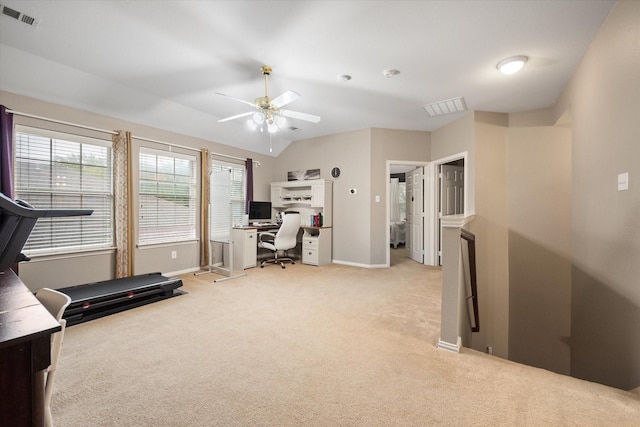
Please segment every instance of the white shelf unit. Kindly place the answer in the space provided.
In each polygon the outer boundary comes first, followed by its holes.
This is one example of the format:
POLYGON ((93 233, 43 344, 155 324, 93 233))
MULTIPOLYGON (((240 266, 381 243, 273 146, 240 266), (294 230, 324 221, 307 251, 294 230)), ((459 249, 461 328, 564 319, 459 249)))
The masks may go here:
POLYGON ((301 216, 301 222, 303 226, 312 225, 310 222, 310 216, 322 213, 323 217, 323 227, 332 227, 332 190, 333 182, 326 180, 307 180, 305 181, 297 181, 279 182, 271 183, 271 198, 272 208, 278 211, 293 210, 300 212, 301 216))
POLYGON ((317 179, 319 180, 276 182, 271 184, 271 198, 272 208, 279 212, 286 211, 298 211, 301 216, 301 227, 303 228, 302 259, 303 264, 318 265, 330 264, 332 260, 332 197, 333 181, 317 179), (313 227, 311 217, 318 214, 322 214, 323 222, 321 227, 313 227))

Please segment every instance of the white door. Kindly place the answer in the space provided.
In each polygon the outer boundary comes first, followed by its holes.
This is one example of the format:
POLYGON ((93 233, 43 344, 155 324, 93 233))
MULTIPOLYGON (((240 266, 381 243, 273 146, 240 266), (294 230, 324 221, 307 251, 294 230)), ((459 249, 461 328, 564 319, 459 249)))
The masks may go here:
POLYGON ((408 247, 411 259, 421 263, 424 263, 424 195, 423 190, 424 168, 420 167, 407 173, 406 178, 407 225, 407 235, 408 247))
POLYGON ((441 166, 439 177, 440 179, 440 198, 439 221, 439 237, 438 248, 440 259, 440 264, 442 264, 441 253, 442 232, 441 219, 443 216, 464 214, 464 166, 457 166, 445 164, 441 166))

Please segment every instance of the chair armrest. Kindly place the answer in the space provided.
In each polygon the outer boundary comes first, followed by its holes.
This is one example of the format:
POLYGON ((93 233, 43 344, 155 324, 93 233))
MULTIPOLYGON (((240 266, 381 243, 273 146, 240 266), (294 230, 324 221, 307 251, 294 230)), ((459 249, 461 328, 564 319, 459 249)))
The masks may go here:
POLYGON ((273 242, 275 239, 275 234, 270 232, 261 232, 259 233, 258 234, 258 238, 260 242, 264 241, 273 242))

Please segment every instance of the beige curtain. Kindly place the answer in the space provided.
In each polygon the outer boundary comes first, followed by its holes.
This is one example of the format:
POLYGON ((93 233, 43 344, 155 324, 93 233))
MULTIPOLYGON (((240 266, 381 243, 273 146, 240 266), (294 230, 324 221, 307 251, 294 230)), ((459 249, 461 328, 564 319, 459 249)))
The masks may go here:
POLYGON ((114 199, 116 259, 115 264, 115 278, 128 277, 132 275, 132 250, 133 236, 131 232, 131 226, 132 222, 131 217, 132 208, 131 201, 131 132, 117 131, 118 133, 114 135, 112 139, 113 143, 114 163, 113 169, 114 181, 114 199))
POLYGON ((201 233, 200 244, 201 248, 200 253, 201 254, 200 261, 200 266, 209 266, 209 247, 208 243, 209 235, 209 223, 208 219, 209 197, 209 158, 208 150, 203 148, 201 152, 201 204, 200 202, 201 209, 200 215, 201 221, 201 233))

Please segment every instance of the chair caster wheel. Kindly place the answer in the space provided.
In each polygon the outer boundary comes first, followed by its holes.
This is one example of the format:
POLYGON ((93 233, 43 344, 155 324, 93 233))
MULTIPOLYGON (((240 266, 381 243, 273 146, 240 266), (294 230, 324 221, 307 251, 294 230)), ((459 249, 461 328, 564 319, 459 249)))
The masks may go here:
POLYGON ((261 263, 260 268, 264 268, 264 265, 262 264, 261 263))

